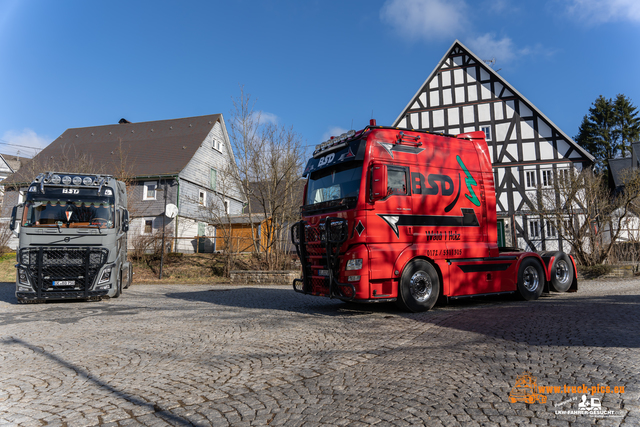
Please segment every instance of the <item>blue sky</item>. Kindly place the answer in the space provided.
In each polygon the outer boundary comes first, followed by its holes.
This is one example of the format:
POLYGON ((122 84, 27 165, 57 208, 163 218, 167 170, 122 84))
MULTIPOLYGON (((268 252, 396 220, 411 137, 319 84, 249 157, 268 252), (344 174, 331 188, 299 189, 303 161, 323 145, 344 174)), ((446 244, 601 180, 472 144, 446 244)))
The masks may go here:
POLYGON ((624 92, 640 107, 640 1, 636 0, 386 0, 142 1, 0 0, 0 152, 32 156, 35 150, 6 144, 43 148, 68 128, 115 124, 122 117, 138 122, 220 113, 228 117, 232 108, 232 98, 240 95, 240 84, 257 102, 255 108, 277 123, 293 127, 310 147, 344 130, 363 128, 373 115, 379 125, 391 125, 449 48, 456 38, 483 59, 496 58, 494 69, 570 136, 575 136, 583 116, 599 94, 608 98, 624 92))

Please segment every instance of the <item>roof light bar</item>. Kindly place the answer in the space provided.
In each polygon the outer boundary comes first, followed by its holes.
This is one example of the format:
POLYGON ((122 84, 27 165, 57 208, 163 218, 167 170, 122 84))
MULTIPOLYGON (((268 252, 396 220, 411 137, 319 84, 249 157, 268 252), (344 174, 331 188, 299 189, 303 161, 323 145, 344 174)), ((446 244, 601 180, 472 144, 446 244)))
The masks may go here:
POLYGON ((106 178, 110 177, 110 175, 91 174, 79 174, 81 175, 63 173, 47 172, 48 173, 39 174, 34 180, 32 184, 39 184, 40 189, 42 192, 45 185, 61 185, 68 186, 72 185, 77 186, 92 186, 101 188, 106 182, 106 178))
POLYGON ((318 156, 327 152, 334 151, 345 146, 346 146, 346 141, 351 138, 356 134, 355 130, 351 130, 347 132, 340 135, 341 136, 334 137, 317 145, 314 151, 313 156, 314 158, 318 156))

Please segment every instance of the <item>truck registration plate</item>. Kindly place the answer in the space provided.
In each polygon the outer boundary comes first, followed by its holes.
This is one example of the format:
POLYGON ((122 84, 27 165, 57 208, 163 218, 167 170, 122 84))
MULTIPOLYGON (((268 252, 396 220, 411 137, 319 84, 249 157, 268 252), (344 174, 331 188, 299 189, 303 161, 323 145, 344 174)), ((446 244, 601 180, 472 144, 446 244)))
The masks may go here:
POLYGON ((329 271, 326 269, 321 269, 319 270, 318 271, 318 275, 323 276, 329 276, 329 271))
POLYGON ((75 286, 75 281, 54 281, 53 284, 53 286, 75 286))

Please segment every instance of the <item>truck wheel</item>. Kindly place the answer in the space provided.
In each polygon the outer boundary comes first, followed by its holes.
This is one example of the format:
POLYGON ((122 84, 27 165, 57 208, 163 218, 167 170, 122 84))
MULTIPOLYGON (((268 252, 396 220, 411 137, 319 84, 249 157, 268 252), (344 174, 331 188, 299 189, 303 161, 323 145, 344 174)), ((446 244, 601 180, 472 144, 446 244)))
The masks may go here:
POLYGON ((537 300, 543 291, 545 278, 543 269, 537 259, 529 257, 531 258, 525 258, 520 265, 518 272, 518 279, 517 286, 519 293, 524 300, 537 300))
POLYGON ((120 271, 118 275, 118 279, 116 285, 116 292, 113 297, 113 298, 117 298, 121 295, 122 291, 122 272, 120 271))
POLYGON ((128 289, 131 284, 132 280, 132 269, 131 265, 129 265, 128 270, 128 277, 127 282, 123 287, 123 289, 128 289))
POLYGON ((570 287, 573 281, 574 275, 573 265, 568 255, 558 251, 551 268, 550 281, 551 289, 556 292, 566 292, 570 287))
POLYGON ((430 310, 435 304, 439 295, 440 285, 438 275, 433 265, 426 261, 422 260, 414 260, 408 264, 405 268, 400 281, 398 303, 401 308, 414 312, 420 312, 430 310))

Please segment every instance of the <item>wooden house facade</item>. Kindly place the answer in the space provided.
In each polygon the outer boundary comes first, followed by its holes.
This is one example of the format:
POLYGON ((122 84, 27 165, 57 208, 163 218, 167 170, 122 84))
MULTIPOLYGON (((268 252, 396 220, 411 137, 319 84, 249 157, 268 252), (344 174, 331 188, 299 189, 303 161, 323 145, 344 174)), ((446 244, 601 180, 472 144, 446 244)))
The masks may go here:
POLYGON ((494 173, 498 219, 499 245, 538 250, 570 249, 562 240, 554 225, 544 221, 531 212, 535 208, 538 189, 552 186, 554 180, 573 170, 579 170, 593 163, 593 157, 576 143, 502 77, 461 43, 456 40, 394 122, 394 126, 448 134, 457 134, 472 131, 485 131, 494 173))

